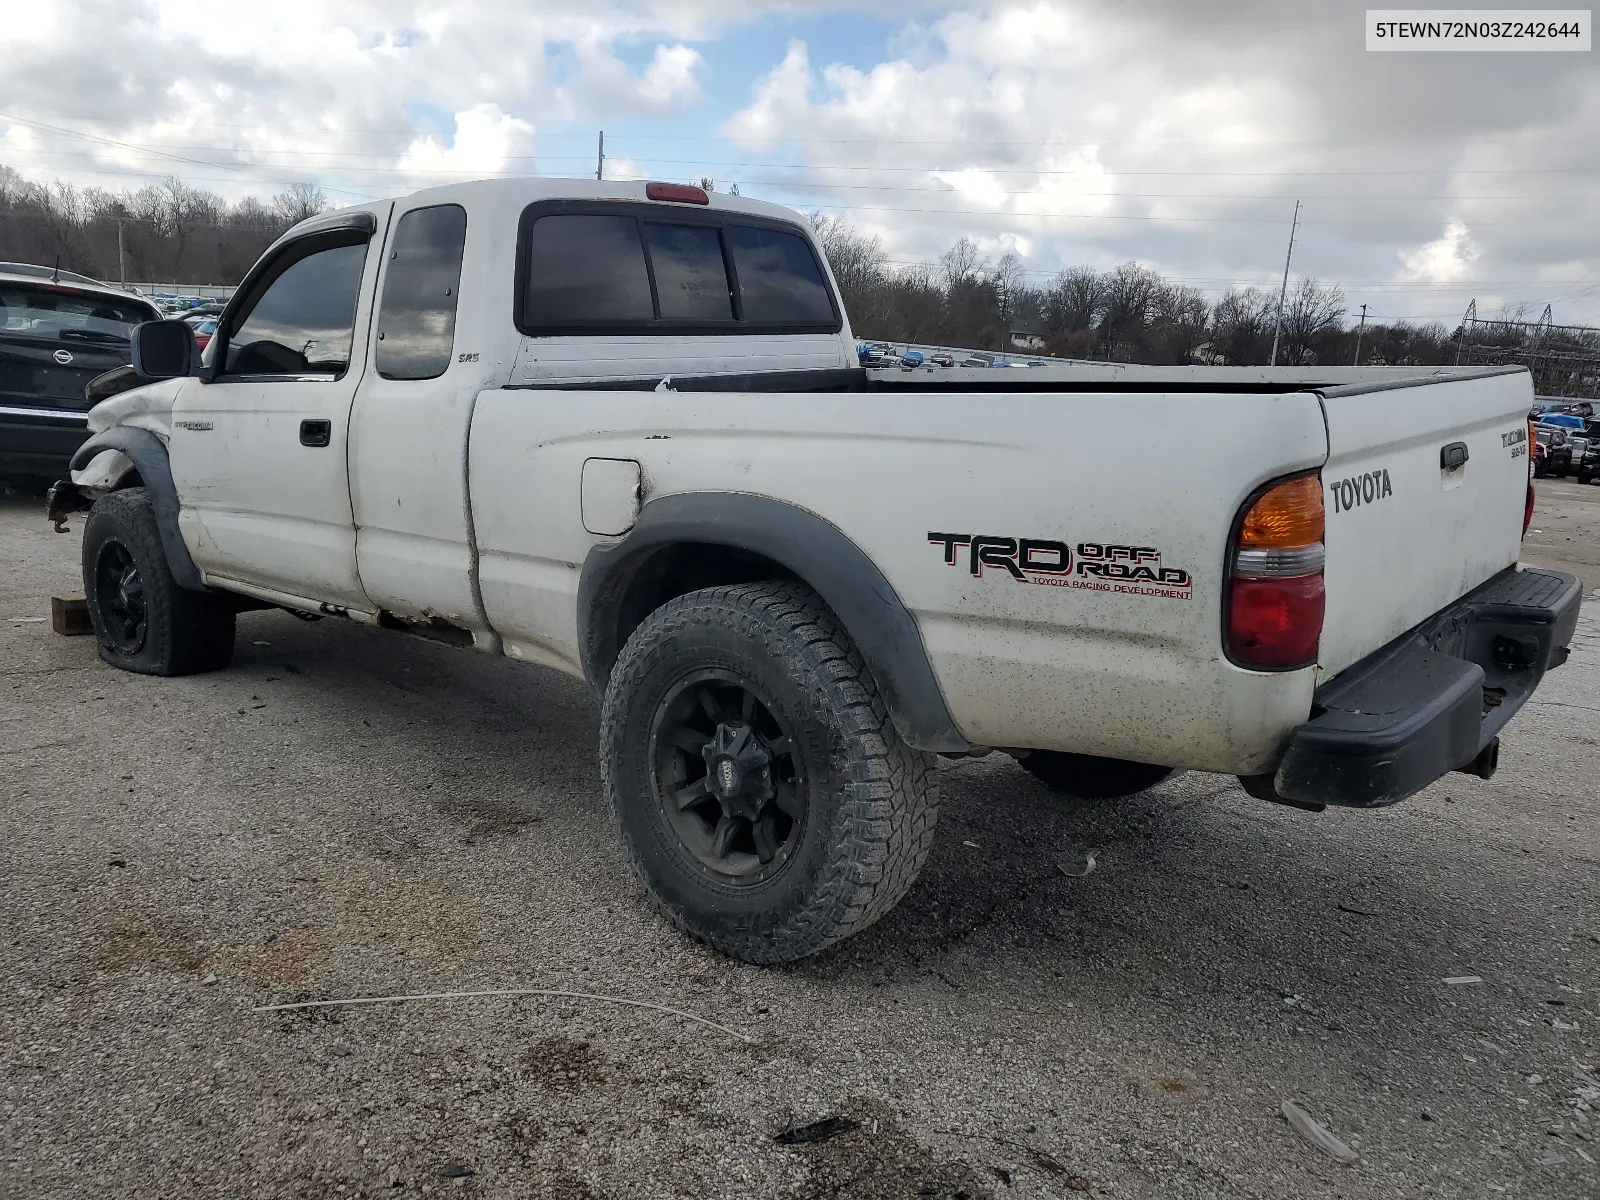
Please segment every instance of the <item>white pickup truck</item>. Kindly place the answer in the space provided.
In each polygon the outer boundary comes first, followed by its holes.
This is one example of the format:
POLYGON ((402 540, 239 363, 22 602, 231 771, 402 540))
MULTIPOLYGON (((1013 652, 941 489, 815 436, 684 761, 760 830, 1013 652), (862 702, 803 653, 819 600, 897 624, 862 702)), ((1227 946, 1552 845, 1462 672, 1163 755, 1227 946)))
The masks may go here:
POLYGON ((675 185, 532 180, 474 182, 342 210, 301 223, 270 248, 239 287, 200 361, 185 325, 155 321, 136 330, 132 388, 98 404, 71 476, 52 491, 52 517, 89 506, 82 570, 102 658, 126 670, 178 675, 227 665, 238 611, 268 605, 420 634, 585 677, 603 697, 599 750, 606 798, 629 861, 658 907, 685 931, 739 958, 772 963, 810 954, 881 917, 912 885, 931 847, 937 803, 935 756, 1006 751, 1052 789, 1081 796, 1132 795, 1182 768, 1239 775, 1252 795, 1305 808, 1390 805, 1452 770, 1492 773, 1501 730, 1551 667, 1564 662, 1582 591, 1571 576, 1516 567, 1531 504, 1525 371, 1069 367, 872 374, 861 370, 827 265, 804 221, 776 206, 675 185), (1118 451, 1129 412, 1162 435, 1130 456, 1118 451))

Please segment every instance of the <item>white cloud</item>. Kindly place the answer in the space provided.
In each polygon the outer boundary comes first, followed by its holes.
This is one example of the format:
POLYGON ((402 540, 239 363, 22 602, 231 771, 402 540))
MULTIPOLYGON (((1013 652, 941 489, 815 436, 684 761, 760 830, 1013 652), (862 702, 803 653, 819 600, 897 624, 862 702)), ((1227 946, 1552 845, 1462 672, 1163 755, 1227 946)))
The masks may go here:
POLYGON ((512 167, 514 158, 527 158, 535 153, 534 126, 527 121, 508 115, 490 102, 454 114, 455 136, 449 145, 441 145, 431 134, 413 141, 399 160, 399 170, 425 178, 430 175, 474 176, 502 173, 512 167))
POLYGON ((1451 221, 1440 237, 1408 252, 1400 252, 1402 269, 1397 277, 1401 282, 1424 282, 1451 283, 1470 279, 1473 264, 1480 258, 1482 252, 1470 241, 1468 227, 1460 221, 1451 221))
POLYGON ((883 240, 894 260, 930 260, 960 235, 1028 245, 1030 269, 1042 274, 1071 263, 1136 259, 1217 293, 1230 282, 1275 282, 1294 201, 1304 201, 1294 269, 1342 281, 1348 295, 1394 316, 1431 317, 1460 309, 1475 278, 1546 290, 1545 278, 1577 279, 1600 266, 1600 142, 1590 132, 1600 117, 1600 77, 1559 55, 1365 55, 1357 11, 1331 6, 1290 10, 1258 0, 1136 0, 1114 7, 1079 0, 1001 1, 906 25, 883 60, 864 66, 831 61, 814 46, 794 42, 719 129, 754 162, 788 162, 783 169, 743 169, 746 191, 842 214, 883 240))

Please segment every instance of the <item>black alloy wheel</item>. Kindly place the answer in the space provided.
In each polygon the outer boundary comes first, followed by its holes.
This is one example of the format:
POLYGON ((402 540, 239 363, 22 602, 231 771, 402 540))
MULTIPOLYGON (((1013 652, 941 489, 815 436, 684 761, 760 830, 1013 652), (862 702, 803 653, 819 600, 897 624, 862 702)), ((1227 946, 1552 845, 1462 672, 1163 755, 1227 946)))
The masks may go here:
POLYGON ((936 759, 903 743, 874 679, 853 641, 818 595, 798 582, 776 580, 709 587, 678 596, 651 612, 629 635, 606 684, 600 728, 602 786, 626 859, 656 908, 683 931, 724 953, 752 963, 790 962, 814 953, 878 921, 910 889, 932 846, 938 799, 936 759))
POLYGON ((119 541, 107 541, 102 546, 95 565, 95 588, 102 620, 100 634, 112 650, 121 655, 135 656, 144 648, 148 630, 149 614, 144 584, 131 551, 119 541))
POLYGON ((149 492, 142 486, 114 492, 96 499, 85 522, 81 550, 83 587, 100 659, 120 669, 143 674, 174 676, 220 669, 230 661, 234 643, 236 609, 231 596, 180 587, 173 576, 149 492))
POLYGON ((763 884, 783 868, 803 834, 806 787, 803 764, 792 736, 775 715, 771 703, 750 682, 724 669, 702 669, 687 676, 665 695, 655 714, 651 729, 654 798, 665 821, 691 859, 724 883, 748 886, 763 884))

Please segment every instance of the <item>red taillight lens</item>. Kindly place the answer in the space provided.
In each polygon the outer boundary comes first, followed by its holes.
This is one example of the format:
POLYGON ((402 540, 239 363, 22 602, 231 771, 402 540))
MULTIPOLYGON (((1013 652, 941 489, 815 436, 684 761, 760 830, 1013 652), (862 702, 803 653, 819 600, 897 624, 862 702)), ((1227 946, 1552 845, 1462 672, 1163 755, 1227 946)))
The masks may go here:
POLYGON ((1320 479, 1313 474, 1282 481, 1259 492, 1241 514, 1230 546, 1229 573, 1225 603, 1225 647, 1231 660, 1247 668, 1290 671, 1316 663, 1325 613, 1324 564, 1324 508, 1320 479))
POLYGON ((1230 652, 1240 664, 1267 669, 1292 669, 1312 664, 1317 657, 1325 609, 1324 581, 1321 574, 1280 579, 1234 579, 1229 582, 1228 631, 1230 652))
POLYGON ((704 190, 695 186, 656 182, 647 183, 646 193, 649 200, 707 205, 710 199, 704 190))
POLYGON ((1535 505, 1535 493, 1534 486, 1530 480, 1527 488, 1522 535, 1524 540, 1530 527, 1535 505))

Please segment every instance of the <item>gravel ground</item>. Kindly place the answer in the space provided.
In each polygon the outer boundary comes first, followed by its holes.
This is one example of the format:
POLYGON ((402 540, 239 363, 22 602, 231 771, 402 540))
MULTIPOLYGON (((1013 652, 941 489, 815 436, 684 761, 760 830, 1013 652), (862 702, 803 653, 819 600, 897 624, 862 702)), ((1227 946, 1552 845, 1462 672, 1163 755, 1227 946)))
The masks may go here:
MULTIPOLYGON (((77 536, 52 535, 34 500, 0 501, 0 809, 0 929, 8 962, 0 998, 0 1196, 969 1197, 1600 1196, 1600 836, 1596 758, 1600 605, 1591 599, 1572 656, 1513 725, 1495 781, 1453 776, 1391 811, 1306 814, 1249 800, 1228 779, 1188 774, 1134 800, 1096 807, 1063 806, 1002 755, 946 765, 939 839, 922 883, 880 926, 790 969, 747 968, 688 944, 649 912, 617 855, 598 796, 595 701, 582 686, 550 673, 332 621, 308 625, 279 612, 243 616, 235 667, 219 674, 168 681, 122 674, 98 663, 90 638, 57 638, 43 622, 51 593, 77 591, 77 536), (646 1001, 702 1015, 742 1037, 654 1011, 568 997, 496 997, 264 1014, 256 1006, 310 999, 510 988, 562 990, 646 1001), (1344 1167, 1300 1139, 1279 1113, 1291 1098, 1362 1154, 1344 1167), (836 1115, 855 1123, 839 1136, 784 1146, 774 1134, 836 1115)), ((1529 559, 1595 575, 1600 490, 1546 483, 1529 559)))

